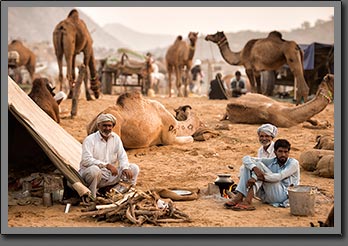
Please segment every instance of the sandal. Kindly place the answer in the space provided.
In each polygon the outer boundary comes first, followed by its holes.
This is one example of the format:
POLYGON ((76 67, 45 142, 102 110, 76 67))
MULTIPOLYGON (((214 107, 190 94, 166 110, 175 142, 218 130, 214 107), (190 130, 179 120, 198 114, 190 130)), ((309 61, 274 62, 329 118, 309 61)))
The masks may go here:
POLYGON ((244 204, 237 203, 239 204, 234 205, 236 206, 231 207, 232 210, 237 211, 251 211, 257 209, 253 206, 244 204))
POLYGON ((238 203, 239 202, 229 201, 225 203, 224 202, 224 207, 228 209, 233 207, 237 205, 238 203))

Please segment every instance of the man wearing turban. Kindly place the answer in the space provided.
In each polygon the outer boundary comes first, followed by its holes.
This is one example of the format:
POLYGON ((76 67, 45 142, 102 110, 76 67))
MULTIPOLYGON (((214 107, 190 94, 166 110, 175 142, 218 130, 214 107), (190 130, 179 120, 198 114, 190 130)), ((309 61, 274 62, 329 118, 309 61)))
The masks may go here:
POLYGON ((278 131, 276 126, 275 126, 271 124, 263 124, 257 129, 257 133, 259 138, 259 141, 262 146, 258 149, 258 153, 257 157, 260 158, 271 158, 275 157, 274 148, 274 144, 273 140, 276 136, 278 131))
POLYGON ((139 167, 135 164, 128 162, 128 158, 120 137, 115 133, 112 130, 116 123, 116 118, 111 114, 100 114, 97 119, 98 131, 87 136, 83 142, 82 147, 82 156, 79 173, 87 184, 92 193, 93 198, 96 198, 97 194, 98 188, 106 187, 116 185, 121 181, 135 185, 139 171, 139 167))

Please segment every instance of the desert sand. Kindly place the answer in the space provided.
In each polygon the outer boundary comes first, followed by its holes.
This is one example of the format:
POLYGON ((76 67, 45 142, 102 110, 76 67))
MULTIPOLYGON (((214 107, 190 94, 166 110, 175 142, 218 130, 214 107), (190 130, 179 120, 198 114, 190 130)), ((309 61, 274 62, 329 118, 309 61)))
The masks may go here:
MULTIPOLYGON (((229 124, 229 130, 218 130, 219 136, 207 140, 184 145, 156 146, 143 149, 127 150, 129 161, 138 164, 141 170, 138 179, 137 189, 145 190, 162 187, 167 188, 173 187, 206 189, 209 183, 213 183, 219 173, 228 173, 237 184, 238 180, 238 173, 242 157, 246 155, 256 156, 259 145, 256 131, 259 125, 239 124, 233 124, 228 121, 220 121, 225 111, 226 106, 229 100, 210 100, 206 97, 189 97, 185 98, 157 96, 150 99, 159 100, 170 112, 174 113, 174 108, 187 104, 192 106, 193 110, 209 128, 214 129, 217 125, 229 124)), ((234 211, 224 208, 223 205, 226 199, 218 195, 202 195, 195 201, 174 202, 176 207, 190 216, 192 223, 169 223, 160 225, 164 227, 255 227, 259 228, 268 227, 309 227, 311 222, 317 224, 318 219, 324 222, 334 202, 334 179, 319 177, 313 173, 301 170, 301 184, 316 187, 315 215, 306 216, 295 216, 290 213, 290 208, 276 208, 254 199, 253 204, 257 209, 253 211, 234 211)), ((119 222, 113 223, 108 223, 104 221, 97 221, 89 216, 84 216, 81 206, 72 206, 69 213, 64 213, 65 205, 55 204, 50 207, 31 204, 23 206, 17 205, 8 207, 8 227, 134 227, 134 225, 119 222)), ((100 99, 92 101, 80 99, 77 118, 72 119, 68 117, 71 109, 71 100, 66 100, 61 104, 62 112, 62 119, 60 125, 81 143, 86 136, 86 127, 90 120, 102 110, 116 102, 118 95, 103 95, 100 99)), ((289 128, 279 128, 277 138, 287 138, 292 144, 290 156, 299 159, 300 153, 314 148, 317 134, 334 134, 334 104, 330 104, 319 114, 313 118, 328 121, 332 126, 327 129, 309 129, 304 127, 305 123, 289 128)), ((149 224, 144 224, 143 227, 154 227, 149 224)))

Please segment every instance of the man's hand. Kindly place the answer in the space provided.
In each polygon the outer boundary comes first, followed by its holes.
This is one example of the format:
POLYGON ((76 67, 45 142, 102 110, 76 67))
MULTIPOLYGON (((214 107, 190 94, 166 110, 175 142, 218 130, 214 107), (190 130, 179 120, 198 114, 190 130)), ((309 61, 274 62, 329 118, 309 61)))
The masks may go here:
POLYGON ((123 170, 122 174, 126 176, 128 178, 126 179, 130 179, 129 180, 133 178, 133 174, 131 170, 130 169, 127 169, 123 170))
POLYGON ((254 178, 250 178, 247 182, 247 187, 249 188, 253 186, 255 184, 256 180, 254 178))
POLYGON ((252 169, 256 175, 258 179, 259 180, 263 181, 265 180, 264 173, 257 167, 255 167, 252 169))
POLYGON ((108 164, 107 163, 106 168, 111 171, 112 175, 113 176, 117 176, 118 172, 117 168, 113 165, 112 164, 108 164))

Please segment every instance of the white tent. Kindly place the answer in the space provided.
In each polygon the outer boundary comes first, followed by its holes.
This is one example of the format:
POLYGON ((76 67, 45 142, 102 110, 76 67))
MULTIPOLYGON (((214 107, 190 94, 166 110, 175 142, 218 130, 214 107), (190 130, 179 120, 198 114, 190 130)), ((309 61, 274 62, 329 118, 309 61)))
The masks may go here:
MULTIPOLYGON (((82 180, 77 171, 79 167, 82 149, 81 143, 64 130, 61 126, 52 119, 8 76, 8 103, 9 117, 11 113, 17 121, 22 125, 56 167, 66 178, 72 186, 78 193, 81 196, 89 194, 90 190, 84 185, 82 180)), ((9 124, 9 125, 9 132, 13 132, 17 129, 10 129, 14 127, 9 124)), ((9 139, 14 137, 9 134, 9 139)), ((16 137, 21 138, 17 133, 16 137)))

